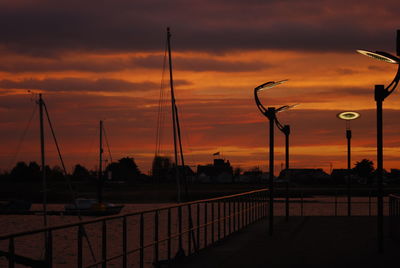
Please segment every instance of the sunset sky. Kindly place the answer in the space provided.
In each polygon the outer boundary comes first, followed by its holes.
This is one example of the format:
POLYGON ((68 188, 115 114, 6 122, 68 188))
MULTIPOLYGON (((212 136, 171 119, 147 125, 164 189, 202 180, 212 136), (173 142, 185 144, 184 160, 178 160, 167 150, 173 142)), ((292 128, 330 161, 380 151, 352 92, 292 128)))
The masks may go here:
MULTIPOLYGON (((40 155, 38 111, 34 116, 25 136, 21 139, 36 106, 31 92, 43 93, 69 173, 77 162, 93 169, 97 165, 98 121, 103 119, 114 160, 128 155, 134 158, 142 173, 148 173, 155 150, 157 117, 166 41, 166 28, 171 26, 175 92, 180 114, 184 152, 189 165, 211 163, 213 153, 220 152, 235 167, 246 169, 258 166, 264 170, 268 168, 268 123, 255 106, 253 88, 267 81, 290 79, 287 83, 260 93, 264 106, 273 106, 300 103, 295 109, 279 114, 280 122, 291 125, 291 167, 296 168, 340 168, 346 168, 346 155, 345 122, 336 118, 336 114, 347 109, 361 112, 361 118, 352 122, 353 146, 352 163, 367 158, 376 162, 376 127, 373 91, 375 84, 389 84, 396 73, 397 66, 368 58, 356 53, 356 49, 380 50, 395 53, 396 31, 400 26, 400 6, 398 0, 371 1, 331 0, 300 1, 296 0, 201 0, 134 0, 79 0, 60 1, 48 0, 0 0, 0 170, 9 170, 18 160, 39 161, 40 155)), ((400 167, 400 95, 397 89, 384 103, 384 168, 388 170, 400 167)), ((164 154, 172 157, 172 141, 169 105, 166 115, 162 149, 164 154)), ((50 165, 59 165, 54 144, 46 125, 46 145, 47 159, 50 165)), ((284 140, 280 132, 276 131, 276 167, 278 172, 284 160, 284 140)), ((164 94, 169 94, 166 86, 164 94)))

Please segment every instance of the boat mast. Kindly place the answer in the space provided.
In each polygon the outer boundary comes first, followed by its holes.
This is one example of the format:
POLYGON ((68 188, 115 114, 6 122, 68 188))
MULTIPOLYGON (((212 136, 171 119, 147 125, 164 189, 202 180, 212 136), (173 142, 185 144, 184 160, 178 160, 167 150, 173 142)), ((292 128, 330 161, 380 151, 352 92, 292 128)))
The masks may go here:
POLYGON ((44 134, 43 113, 43 109, 44 103, 42 98, 42 94, 39 94, 39 100, 38 102, 39 106, 40 126, 40 133, 41 153, 41 158, 42 178, 43 198, 43 204, 44 226, 47 227, 47 185, 46 178, 45 157, 45 153, 44 134))
POLYGON ((103 185, 102 166, 102 157, 103 149, 102 138, 103 126, 103 122, 104 121, 100 120, 99 129, 100 127, 99 144, 99 162, 98 181, 98 203, 101 204, 102 202, 102 195, 103 185))
POLYGON ((174 92, 173 76, 172 69, 172 63, 171 48, 170 41, 171 35, 169 27, 167 29, 167 41, 168 47, 169 69, 170 78, 171 100, 172 113, 173 125, 173 130, 174 148, 175 166, 176 170, 175 175, 176 175, 177 189, 177 201, 181 203, 181 189, 179 172, 178 163, 177 141, 176 128, 176 106, 174 92))

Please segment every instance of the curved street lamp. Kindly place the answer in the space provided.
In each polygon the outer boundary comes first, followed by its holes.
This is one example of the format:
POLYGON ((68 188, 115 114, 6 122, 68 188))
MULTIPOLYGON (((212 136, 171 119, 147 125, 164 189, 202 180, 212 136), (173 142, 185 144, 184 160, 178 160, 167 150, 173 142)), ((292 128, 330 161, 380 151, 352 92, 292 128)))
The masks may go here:
MULTIPOLYGON (((256 104, 261 113, 269 119, 269 133, 270 137, 269 150, 269 186, 270 196, 269 213, 270 217, 269 224, 269 232, 271 236, 273 233, 273 200, 274 202, 273 195, 274 186, 273 188, 274 166, 274 124, 276 124, 281 131, 285 133, 286 137, 286 166, 288 169, 288 143, 289 145, 288 139, 290 132, 290 128, 288 125, 282 126, 277 119, 276 114, 294 107, 295 105, 286 105, 278 108, 272 107, 267 108, 262 105, 259 99, 258 94, 259 91, 266 90, 289 80, 282 80, 280 81, 271 81, 258 86, 254 90, 254 95, 256 104)), ((288 203, 287 203, 287 209, 288 208, 288 203)), ((289 201, 287 197, 287 202, 289 201)))
POLYGON ((337 115, 338 118, 346 121, 346 128, 347 148, 347 180, 348 200, 348 216, 351 216, 351 181, 350 177, 351 169, 351 143, 352 133, 350 127, 350 121, 356 119, 360 117, 360 114, 356 112, 350 111, 345 111, 347 112, 342 112, 338 114, 337 115))
MULTIPOLYGON (((374 52, 365 50, 357 50, 357 52, 363 55, 377 59, 388 63, 397 64, 398 66, 397 72, 392 82, 386 87, 383 85, 375 85, 375 99, 376 103, 377 125, 377 185, 378 195, 377 200, 378 240, 378 251, 383 254, 383 142, 382 109, 383 101, 394 91, 397 86, 399 82, 400 76, 400 59, 397 57, 385 52, 378 51, 374 52)), ((400 30, 397 30, 397 56, 400 56, 400 30)))

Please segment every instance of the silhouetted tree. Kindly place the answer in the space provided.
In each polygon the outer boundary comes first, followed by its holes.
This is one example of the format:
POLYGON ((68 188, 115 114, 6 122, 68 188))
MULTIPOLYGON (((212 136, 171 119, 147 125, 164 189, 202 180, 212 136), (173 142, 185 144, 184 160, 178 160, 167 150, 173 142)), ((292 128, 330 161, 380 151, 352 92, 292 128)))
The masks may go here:
POLYGON ((353 169, 354 173, 360 177, 367 179, 368 182, 370 180, 374 170, 374 165, 372 161, 367 159, 362 159, 362 160, 356 163, 354 168, 353 169))
POLYGON ((88 169, 83 166, 79 164, 76 164, 73 171, 72 176, 75 180, 82 180, 89 179, 90 177, 90 173, 89 173, 88 169))
POLYGON ((36 181, 40 180, 41 176, 41 172, 40 167, 36 162, 30 162, 28 166, 26 163, 21 161, 17 163, 15 167, 11 170, 10 175, 13 181, 36 181))
POLYGON ((118 162, 116 162, 110 163, 105 170, 105 174, 106 174, 110 171, 111 171, 113 180, 135 180, 139 178, 141 174, 133 158, 127 157, 119 159, 118 162))
POLYGON ((36 162, 32 161, 31 160, 28 167, 30 171, 30 178, 32 178, 32 180, 40 180, 42 176, 41 169, 41 168, 36 162))
POLYGON ((59 180, 62 180, 66 179, 64 177, 64 173, 63 169, 59 166, 58 167, 57 165, 53 167, 50 171, 50 176, 49 174, 50 180, 56 181, 55 180, 61 181, 59 180))
POLYGON ((133 158, 127 157, 126 157, 118 160, 120 172, 121 172, 121 177, 122 175, 125 179, 126 180, 132 180, 136 179, 140 176, 140 172, 133 158))

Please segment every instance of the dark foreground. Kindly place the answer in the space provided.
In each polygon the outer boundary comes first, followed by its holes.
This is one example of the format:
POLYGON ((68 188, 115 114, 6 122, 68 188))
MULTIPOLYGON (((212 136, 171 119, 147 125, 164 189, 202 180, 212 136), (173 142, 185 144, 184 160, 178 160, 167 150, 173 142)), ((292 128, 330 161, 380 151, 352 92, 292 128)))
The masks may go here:
POLYGON ((385 246, 383 255, 377 252, 376 217, 365 217, 361 216, 349 217, 309 216, 311 217, 293 217, 287 222, 282 218, 276 219, 275 232, 271 238, 267 233, 267 221, 263 220, 238 233, 233 235, 209 248, 205 249, 193 256, 185 258, 176 263, 172 267, 205 267, 209 268, 216 267, 222 268, 227 267, 319 267, 353 267, 373 268, 382 267, 398 267, 400 260, 400 242, 395 242, 388 237, 388 222, 385 218, 385 246))

